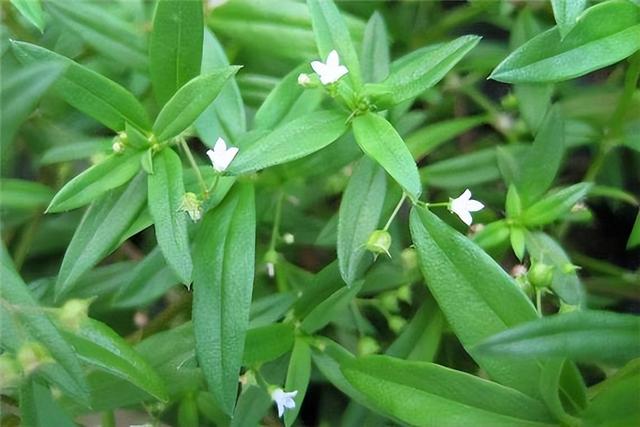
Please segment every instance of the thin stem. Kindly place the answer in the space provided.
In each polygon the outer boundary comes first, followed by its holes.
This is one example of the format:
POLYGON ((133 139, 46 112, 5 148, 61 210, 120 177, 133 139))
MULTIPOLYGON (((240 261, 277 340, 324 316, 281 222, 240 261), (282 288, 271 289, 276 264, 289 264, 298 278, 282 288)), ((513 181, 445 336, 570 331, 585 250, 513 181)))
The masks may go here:
POLYGON ((209 195, 213 193, 219 181, 220 175, 218 174, 216 174, 214 178, 214 180, 212 184, 206 192, 205 193, 204 195, 207 199, 209 195))
POLYGON ((143 328, 133 333, 126 338, 128 342, 136 342, 140 341, 146 337, 162 330, 178 315, 186 308, 188 308, 192 300, 192 292, 185 292, 179 300, 168 306, 153 319, 143 328))
POLYGON ((537 289, 536 290, 536 307, 539 317, 542 317, 542 300, 541 296, 542 294, 541 290, 537 289))
POLYGON ((441 202, 431 203, 427 202, 426 204, 425 202, 426 207, 430 207, 428 208, 435 207, 448 207, 450 204, 450 202, 441 202))
POLYGON ((207 186, 204 180, 197 164, 184 138, 180 138, 180 144, 187 156, 189 162, 191 166, 195 171, 198 180, 204 194, 207 195, 207 186))
POLYGON ((399 211, 402 205, 406 198, 406 194, 404 192, 400 200, 394 209, 394 210, 383 228, 384 231, 387 231, 391 224, 393 220, 399 211))
POLYGON ((274 217, 274 221, 269 249, 269 251, 274 251, 275 249, 277 239, 279 231, 279 227, 281 219, 282 207, 284 197, 284 193, 280 193, 278 199, 276 203, 276 208, 274 217))

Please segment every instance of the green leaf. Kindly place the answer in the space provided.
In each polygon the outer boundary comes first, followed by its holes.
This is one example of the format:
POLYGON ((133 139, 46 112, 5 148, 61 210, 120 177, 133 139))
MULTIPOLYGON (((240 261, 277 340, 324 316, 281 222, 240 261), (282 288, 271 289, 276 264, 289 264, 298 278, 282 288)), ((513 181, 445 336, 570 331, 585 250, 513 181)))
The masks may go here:
POLYGON ((360 392, 368 398, 370 408, 407 424, 425 426, 461 425, 514 426, 547 426, 551 420, 545 408, 540 402, 517 391, 479 378, 475 376, 431 363, 411 362, 385 356, 369 356, 344 363, 340 366, 347 380, 360 392))
POLYGON ((275 129, 287 122, 311 112, 318 106, 322 100, 323 96, 322 92, 318 90, 312 90, 306 89, 297 83, 297 79, 300 73, 307 71, 309 67, 307 63, 294 69, 283 78, 269 94, 258 110, 255 115, 253 124, 255 129, 275 129))
POLYGON ((370 82, 375 83, 384 80, 389 74, 390 63, 389 38, 384 20, 381 14, 376 11, 371 16, 365 29, 361 52, 360 61, 362 68, 362 77, 365 82, 370 82))
POLYGON ((195 122, 200 115, 213 101, 220 92, 227 80, 239 70, 239 66, 230 66, 216 69, 208 74, 195 77, 179 89, 166 103, 158 115, 153 126, 153 131, 159 141, 165 141, 179 134, 195 122))
POLYGON ((629 56, 640 48, 640 7, 627 0, 613 0, 598 4, 585 11, 570 32, 562 40, 560 28, 555 27, 535 37, 510 54, 506 59, 495 68, 490 78, 507 83, 557 82, 578 77, 615 63, 629 56))
POLYGON ((47 0, 46 9, 55 20, 59 22, 74 35, 83 40, 94 49, 103 55, 121 64, 141 70, 147 71, 147 56, 145 50, 145 42, 143 33, 128 22, 119 17, 108 8, 89 2, 69 2, 65 0, 47 0))
POLYGON ((566 361, 565 359, 553 359, 546 363, 543 368, 540 382, 540 386, 542 398, 549 410, 558 421, 564 426, 580 426, 581 424, 579 419, 569 414, 564 407, 560 394, 560 380, 566 361))
POLYGON ((40 160, 40 165, 46 165, 83 159, 91 157, 96 154, 112 151, 113 138, 90 138, 80 141, 52 147, 45 151, 40 160))
POLYGON ((353 121, 353 131, 358 144, 366 154, 380 164, 389 174, 408 194, 413 199, 417 199, 421 192, 421 186, 420 179, 416 165, 404 142, 390 123, 382 117, 373 113, 368 113, 356 117, 353 121))
POLYGON ((443 332, 444 318, 434 299, 429 296, 418 310, 413 318, 402 331, 385 352, 389 356, 425 362, 432 362, 437 355, 441 338, 443 332))
POLYGON ((527 209, 523 213, 521 219, 523 224, 530 227, 538 226, 548 224, 569 213, 572 207, 586 196, 592 183, 579 183, 550 193, 527 209))
POLYGON ((564 38, 574 26, 578 17, 585 8, 587 1, 585 0, 552 0, 551 2, 555 20, 558 26, 562 38, 564 38))
POLYGON ((11 342, 9 333, 13 326, 18 327, 29 334, 22 339, 32 339, 45 346, 51 355, 72 381, 74 390, 78 391, 82 400, 86 405, 89 401, 89 389, 77 355, 32 296, 27 286, 15 270, 3 245, 0 249, 2 254, 0 261, 0 271, 2 278, 0 282, 0 293, 7 304, 3 303, 0 307, 0 318, 3 324, 2 347, 17 352, 22 341, 11 342), (10 311, 7 307, 13 307, 10 311))
POLYGON ((169 398, 163 381, 155 371, 142 356, 133 349, 128 343, 109 327, 103 323, 92 319, 87 318, 80 322, 78 330, 66 330, 65 337, 74 348, 79 358, 89 364, 123 379, 135 385, 161 401, 167 402, 169 398))
POLYGON ((427 47, 419 49, 396 61, 391 66, 391 73, 380 85, 390 93, 389 104, 394 105, 417 96, 440 81, 469 51, 475 47, 480 40, 480 37, 468 35, 460 37, 450 42, 427 47))
POLYGON ((370 159, 365 157, 360 160, 356 166, 343 195, 339 210, 337 234, 337 252, 341 276, 348 286, 360 278, 373 260, 372 254, 366 251, 365 245, 370 234, 377 228, 382 211, 386 193, 386 177, 383 169, 370 159))
POLYGON ((414 159, 420 159, 433 151, 441 145, 478 126, 487 122, 488 116, 473 116, 468 117, 453 119, 430 124, 412 133, 405 138, 406 144, 414 159))
POLYGON ((472 242, 452 229, 429 211, 421 208, 413 208, 411 215, 410 227, 413 241, 418 251, 421 268, 429 288, 453 330, 467 351, 490 377, 503 384, 519 390, 534 397, 538 397, 538 380, 540 373, 540 366, 534 361, 515 361, 504 363, 488 357, 481 356, 473 347, 485 338, 519 324, 536 318, 536 313, 532 304, 519 289, 517 285, 497 263, 472 242))
POLYGON ((298 394, 294 397, 295 407, 285 412, 284 419, 286 427, 293 425, 302 406, 309 382, 311 373, 311 351, 309 346, 304 339, 298 337, 295 341, 288 368, 285 385, 285 391, 291 391, 296 390, 298 394))
POLYGON ((640 331, 640 316, 600 311, 577 311, 572 313, 554 315, 532 321, 512 328, 490 337, 476 347, 476 351, 488 355, 521 359, 562 357, 577 361, 594 362, 624 363, 640 356, 640 342, 638 338, 640 331))
POLYGON ((65 253, 56 282, 55 291, 57 299, 68 292, 80 276, 96 265, 99 261, 115 249, 121 237, 135 220, 146 204, 147 195, 145 173, 141 173, 126 186, 113 190, 94 202, 86 211, 65 253))
MULTIPOLYGON (((218 137, 222 137, 226 142, 233 142, 246 131, 246 121, 245 110, 241 94, 233 75, 225 84, 217 97, 203 112, 197 120, 195 126, 200 137, 208 146, 214 146, 218 137)), ((204 41, 201 74, 206 74, 220 67, 225 67, 230 65, 224 50, 212 32, 207 29, 204 34, 204 41)))
POLYGON ((13 41, 12 46, 17 58, 23 63, 28 64, 48 60, 62 61, 67 67, 63 75, 52 87, 56 94, 74 107, 97 120, 115 131, 121 131, 125 129, 125 122, 129 122, 141 130, 150 130, 150 121, 144 108, 132 94, 120 85, 105 77, 71 60, 46 49, 38 46, 23 42, 13 41))
POLYGON ((549 189, 555 178, 562 163, 565 143, 565 124, 557 109, 553 107, 548 113, 540 127, 532 146, 523 161, 520 173, 516 175, 515 182, 524 207, 530 206, 532 202, 536 200, 549 189))
POLYGON ((278 323, 270 325, 249 329, 246 336, 243 358, 243 365, 249 367, 253 367, 260 364, 274 360, 291 350, 294 344, 294 329, 292 324, 288 323, 278 323))
POLYGON ((0 200, 2 200, 2 209, 30 210, 35 210, 47 205, 53 196, 53 191, 48 187, 37 182, 15 179, 0 179, 0 200))
POLYGON ((53 397, 51 392, 48 387, 40 383, 34 379, 30 378, 25 380, 24 384, 20 387, 19 396, 21 421, 21 425, 28 427, 47 427, 51 426, 62 427, 74 427, 77 425, 73 420, 71 416, 64 411, 53 397))
POLYGON ((148 206, 154 221, 154 227, 157 241, 168 264, 184 284, 189 285, 191 281, 192 265, 187 228, 187 214, 180 209, 185 192, 183 180, 182 164, 178 155, 171 148, 166 148, 155 156, 153 161, 154 173, 148 176, 148 206))
POLYGON ((525 252, 525 229, 521 227, 515 226, 510 227, 510 240, 512 249, 518 260, 522 262, 525 252))
POLYGON ((362 85, 362 78, 357 54, 350 36, 349 31, 338 9, 332 0, 306 0, 309 10, 316 42, 321 61, 325 62, 329 53, 334 49, 338 52, 340 59, 340 63, 346 66, 349 71, 346 77, 353 85, 356 89, 362 85))
POLYGON ((40 62, 30 63, 13 73, 2 72, 2 84, 0 88, 0 95, 2 99, 0 106, 0 134, 3 146, 10 144, 19 127, 28 117, 32 113, 40 99, 44 94, 66 70, 66 65, 61 61, 44 59, 40 62))
POLYGON ((205 214, 195 243, 194 254, 194 290, 193 317, 196 340, 196 353, 209 388, 223 411, 231 416, 235 404, 239 372, 242 361, 246 330, 248 326, 254 272, 255 250, 255 209, 253 188, 248 184, 238 184, 219 207, 205 214))
POLYGON ((570 259, 563 249, 561 245, 550 236, 541 232, 535 233, 527 233, 526 238, 527 249, 531 255, 532 260, 545 263, 554 267, 551 287, 555 294, 559 296, 565 303, 576 306, 584 306, 586 303, 586 296, 581 282, 570 259))
POLYGON ((68 182, 55 196, 48 207, 46 212, 62 212, 83 206, 102 196, 105 192, 129 182, 140 169, 140 159, 143 153, 138 151, 128 150, 123 154, 112 154, 101 162, 89 168, 68 182))
MULTIPOLYGON (((311 310, 304 318, 301 325, 301 329, 308 334, 312 334, 318 331, 336 319, 336 315, 342 311, 344 311, 353 300, 361 289, 364 282, 362 280, 354 283, 349 287, 340 287, 323 300, 316 300, 314 306, 311 310)), ((342 282, 338 281, 335 285, 340 286, 342 282)))
POLYGON ((185 84, 200 74, 201 63, 203 48, 203 7, 200 0, 184 0, 180 1, 168 0, 157 0, 153 21, 153 27, 149 43, 150 73, 156 99, 160 105, 165 105, 170 98, 185 84))
POLYGON ((41 0, 11 0, 11 2, 16 9, 36 27, 43 33, 45 23, 42 9, 41 0))
POLYGON ((640 245, 640 210, 637 215, 632 229, 629 235, 626 247, 627 250, 632 249, 640 245))
POLYGON ((283 125, 270 132, 266 133, 246 148, 241 146, 238 155, 231 164, 228 170, 231 174, 240 174, 252 172, 300 158, 319 150, 325 147, 333 142, 347 130, 346 117, 340 112, 326 110, 307 114, 283 125))

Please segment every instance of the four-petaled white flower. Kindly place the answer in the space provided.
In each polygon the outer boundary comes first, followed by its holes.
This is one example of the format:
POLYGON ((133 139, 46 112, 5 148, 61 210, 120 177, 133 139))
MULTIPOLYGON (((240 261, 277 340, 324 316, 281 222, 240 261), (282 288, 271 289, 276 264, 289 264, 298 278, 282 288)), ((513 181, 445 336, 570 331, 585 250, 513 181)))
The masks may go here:
POLYGON ((318 75, 322 84, 325 85, 333 83, 339 80, 339 79, 350 71, 343 65, 339 65, 339 56, 336 50, 332 50, 327 56, 326 63, 322 63, 321 61, 312 61, 311 66, 318 75))
POLYGON ((295 409, 295 403, 294 399, 298 392, 297 390, 290 392, 285 392, 282 388, 277 388, 271 392, 271 398, 275 403, 277 407, 278 413, 278 417, 282 417, 286 409, 295 409))
POLYGON ((218 138, 214 146, 213 150, 209 149, 206 153, 210 159, 212 163, 214 169, 218 172, 224 172, 240 150, 236 147, 227 147, 226 143, 222 138, 218 138))
POLYGON ((471 197, 472 195, 470 190, 466 189, 459 197, 454 199, 450 199, 449 206, 449 210, 459 216, 459 217, 466 225, 471 225, 472 221, 472 217, 470 212, 475 212, 480 210, 484 208, 484 205, 480 202, 476 200, 472 200, 471 197))

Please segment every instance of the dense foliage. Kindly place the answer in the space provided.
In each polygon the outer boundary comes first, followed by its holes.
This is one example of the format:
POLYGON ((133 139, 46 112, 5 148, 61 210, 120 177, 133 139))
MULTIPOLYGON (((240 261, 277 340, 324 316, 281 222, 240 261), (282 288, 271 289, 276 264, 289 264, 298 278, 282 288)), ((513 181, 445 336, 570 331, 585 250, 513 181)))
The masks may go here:
POLYGON ((640 215, 640 6, 636 0, 536 0, 402 1, 186 0, 13 0, 1 3, 1 166, 0 375, 2 426, 147 425, 199 426, 312 425, 373 426, 628 426, 640 424, 640 215))

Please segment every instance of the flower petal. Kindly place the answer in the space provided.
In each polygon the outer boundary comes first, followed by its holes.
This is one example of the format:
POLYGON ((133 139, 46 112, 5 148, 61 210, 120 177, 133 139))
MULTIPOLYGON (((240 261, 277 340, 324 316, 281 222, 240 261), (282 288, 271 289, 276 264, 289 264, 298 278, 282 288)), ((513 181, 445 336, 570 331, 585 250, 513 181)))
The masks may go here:
POLYGON ((327 65, 319 61, 312 61, 310 64, 313 70, 320 76, 324 75, 326 73, 327 69, 327 65))
POLYGON ((462 200, 469 201, 472 195, 470 190, 468 189, 466 189, 458 198, 458 200, 462 200))
POLYGON ((216 152, 222 152, 226 150, 227 148, 226 143, 223 138, 219 137, 216 141, 216 142, 213 149, 216 152))
POLYGON ((467 211, 454 211, 464 223, 469 226, 472 222, 472 218, 471 214, 467 211))
POLYGON ((338 52, 334 49, 328 54, 326 62, 326 65, 331 68, 335 68, 338 67, 339 63, 339 56, 338 52))
POLYGON ((475 212, 480 210, 484 208, 484 205, 480 202, 476 200, 469 200, 466 204, 466 209, 471 212, 475 212))

